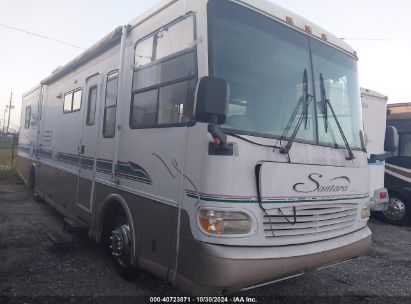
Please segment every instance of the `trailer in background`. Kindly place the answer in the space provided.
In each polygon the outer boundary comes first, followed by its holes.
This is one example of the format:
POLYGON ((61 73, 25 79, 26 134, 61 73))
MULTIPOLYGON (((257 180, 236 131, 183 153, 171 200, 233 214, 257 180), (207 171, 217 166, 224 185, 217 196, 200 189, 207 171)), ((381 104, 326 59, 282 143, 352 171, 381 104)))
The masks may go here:
POLYGON ((368 161, 370 177, 370 195, 373 202, 371 210, 374 211, 383 211, 384 206, 388 201, 388 193, 386 188, 384 188, 385 153, 385 149, 384 145, 386 128, 386 118, 388 97, 369 89, 361 88, 361 95, 363 122, 368 156, 369 161, 368 161))
POLYGON ((388 105, 387 118, 387 125, 395 127, 398 131, 399 137, 399 145, 398 154, 394 157, 387 159, 385 173, 385 183, 390 195, 390 199, 387 208, 384 212, 387 221, 393 224, 402 225, 409 223, 411 219, 411 103, 401 103, 388 105))

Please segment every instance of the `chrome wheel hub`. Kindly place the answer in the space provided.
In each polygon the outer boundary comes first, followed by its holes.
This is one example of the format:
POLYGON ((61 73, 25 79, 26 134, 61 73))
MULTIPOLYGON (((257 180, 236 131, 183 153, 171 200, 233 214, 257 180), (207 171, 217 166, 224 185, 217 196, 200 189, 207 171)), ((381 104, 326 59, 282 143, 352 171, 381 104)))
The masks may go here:
POLYGON ((110 245, 112 255, 119 259, 122 263, 129 263, 130 259, 130 247, 131 243, 130 232, 129 226, 124 224, 124 225, 120 226, 113 230, 110 239, 111 244, 110 245))
POLYGON ((406 209, 405 204, 399 199, 394 197, 389 199, 389 201, 386 208, 383 212, 385 216, 389 219, 394 221, 398 221, 402 219, 406 213, 406 209))

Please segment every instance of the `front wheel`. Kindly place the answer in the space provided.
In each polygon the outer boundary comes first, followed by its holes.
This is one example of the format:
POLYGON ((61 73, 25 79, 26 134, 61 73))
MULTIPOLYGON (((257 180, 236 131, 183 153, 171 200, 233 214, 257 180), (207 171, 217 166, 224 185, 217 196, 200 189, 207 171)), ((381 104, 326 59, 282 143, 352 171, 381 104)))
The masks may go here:
POLYGON ((121 276, 125 279, 129 281, 133 281, 137 278, 139 273, 138 269, 134 267, 131 263, 131 236, 130 229, 125 216, 121 216, 116 219, 112 228, 108 242, 110 252, 113 258, 114 263, 117 270, 121 276))
POLYGON ((385 221, 391 224, 398 225, 404 225, 408 223, 411 216, 411 207, 409 203, 408 203, 402 198, 397 195, 391 195, 389 201, 385 209, 382 213, 384 217, 384 221, 385 221))

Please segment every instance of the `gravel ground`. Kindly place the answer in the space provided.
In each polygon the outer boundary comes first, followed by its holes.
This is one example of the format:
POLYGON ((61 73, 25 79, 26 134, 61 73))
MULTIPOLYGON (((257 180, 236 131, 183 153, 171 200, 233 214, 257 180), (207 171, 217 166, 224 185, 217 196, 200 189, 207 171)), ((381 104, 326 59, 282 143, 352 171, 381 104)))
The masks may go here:
MULTIPOLYGON (((95 244, 82 234, 75 235, 76 242, 68 246, 60 247, 52 246, 45 233, 62 231, 63 218, 44 202, 36 202, 32 200, 25 186, 16 186, 0 186, 0 302, 27 299, 40 296, 86 297, 90 299, 103 299, 100 297, 137 296, 176 296, 182 293, 166 282, 143 272, 138 280, 131 282, 125 281, 118 276, 109 258, 99 245, 95 244)), ((367 255, 346 263, 330 268, 308 273, 302 276, 272 285, 244 292, 238 295, 245 297, 256 297, 265 296, 265 299, 289 300, 295 302, 298 298, 303 303, 315 303, 322 299, 327 302, 362 303, 411 303, 411 227, 396 227, 372 220, 370 226, 374 234, 372 250, 367 255)))

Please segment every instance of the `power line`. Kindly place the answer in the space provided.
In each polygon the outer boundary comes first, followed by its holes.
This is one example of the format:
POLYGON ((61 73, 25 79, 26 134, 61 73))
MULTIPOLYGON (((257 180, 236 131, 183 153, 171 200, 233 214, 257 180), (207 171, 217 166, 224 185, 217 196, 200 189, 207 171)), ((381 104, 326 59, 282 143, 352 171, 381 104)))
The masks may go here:
POLYGON ((57 39, 43 35, 31 32, 26 30, 3 24, 0 23, 0 27, 1 26, 5 28, 21 32, 34 36, 44 39, 69 46, 80 49, 84 50, 86 49, 82 47, 74 44, 57 39))
POLYGON ((385 41, 390 42, 391 40, 392 39, 384 38, 369 38, 353 37, 344 37, 346 38, 341 38, 339 39, 346 40, 355 40, 372 41, 385 41))

